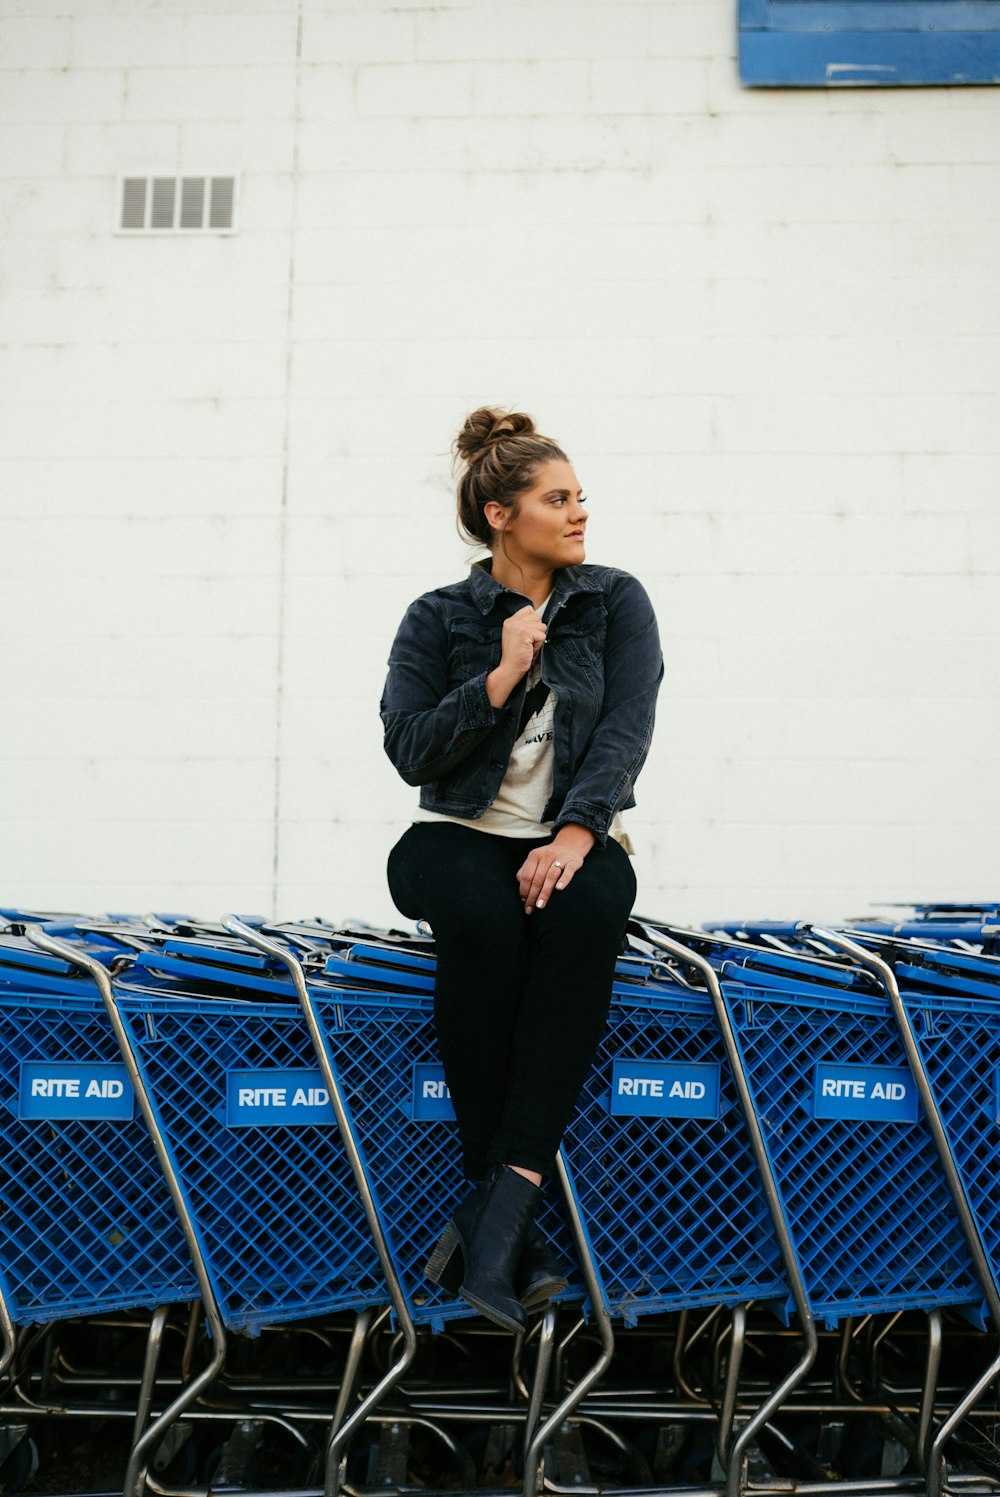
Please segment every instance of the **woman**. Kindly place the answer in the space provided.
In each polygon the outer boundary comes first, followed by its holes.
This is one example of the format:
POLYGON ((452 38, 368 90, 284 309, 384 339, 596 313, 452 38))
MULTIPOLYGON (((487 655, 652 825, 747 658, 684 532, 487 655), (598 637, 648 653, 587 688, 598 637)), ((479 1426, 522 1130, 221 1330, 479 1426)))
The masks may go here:
POLYGON ((619 813, 634 804, 633 785, 649 749, 662 664, 655 619, 646 593, 636 579, 614 568, 584 565, 587 509, 567 455, 524 414, 484 407, 470 414, 454 445, 463 469, 458 486, 458 519, 465 537, 490 551, 464 581, 425 594, 411 605, 394 640, 381 707, 387 753, 405 782, 421 787, 419 816, 390 854, 388 872, 391 895, 404 916, 427 919, 436 939, 435 1027, 463 1147, 465 1172, 478 1186, 459 1208, 426 1267, 427 1274, 504 1328, 524 1329, 525 1313, 565 1283, 533 1219, 565 1127, 572 1114, 607 1020, 613 971, 637 888, 619 813))

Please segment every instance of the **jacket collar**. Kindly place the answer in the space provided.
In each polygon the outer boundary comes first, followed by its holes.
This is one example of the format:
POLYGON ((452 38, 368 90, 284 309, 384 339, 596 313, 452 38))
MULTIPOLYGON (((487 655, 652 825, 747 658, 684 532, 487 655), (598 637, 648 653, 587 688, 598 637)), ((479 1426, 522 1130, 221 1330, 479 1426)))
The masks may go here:
MULTIPOLYGON (((513 597, 524 596, 502 586, 492 577, 491 559, 475 563, 471 568, 469 581, 473 599, 483 615, 488 613, 500 595, 505 593, 513 597)), ((554 576, 553 593, 565 597, 577 592, 587 592, 600 591, 601 585, 594 573, 583 566, 571 565, 556 571, 554 576)))

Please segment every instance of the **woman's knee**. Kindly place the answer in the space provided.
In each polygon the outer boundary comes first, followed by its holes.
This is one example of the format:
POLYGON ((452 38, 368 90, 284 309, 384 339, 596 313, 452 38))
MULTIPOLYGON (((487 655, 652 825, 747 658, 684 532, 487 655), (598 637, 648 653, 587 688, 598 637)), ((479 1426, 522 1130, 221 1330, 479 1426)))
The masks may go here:
POLYGON ((615 844, 613 854, 610 843, 608 848, 591 854, 566 888, 553 891, 545 913, 559 916, 566 921, 584 928, 622 930, 636 898, 637 886, 633 870, 626 854, 615 844))
POLYGON ((391 897, 405 915, 428 920, 437 939, 439 953, 458 942, 468 951, 499 953, 521 944, 525 919, 518 894, 514 868, 506 849, 492 846, 494 840, 474 831, 449 824, 421 823, 410 828, 391 851, 387 871, 391 897))

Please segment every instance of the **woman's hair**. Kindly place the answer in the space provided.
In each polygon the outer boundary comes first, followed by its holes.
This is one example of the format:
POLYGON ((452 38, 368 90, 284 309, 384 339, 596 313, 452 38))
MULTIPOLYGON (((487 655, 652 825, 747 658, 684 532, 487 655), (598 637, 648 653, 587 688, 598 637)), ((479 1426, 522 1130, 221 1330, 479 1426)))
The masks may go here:
POLYGON ((567 461, 566 454, 552 439, 537 433, 532 417, 524 413, 483 406, 472 412, 454 442, 456 467, 465 464, 457 485, 457 511, 459 532, 469 541, 491 548, 496 537, 484 514, 484 506, 492 500, 515 515, 517 496, 531 486, 536 471, 540 465, 553 459, 567 461))

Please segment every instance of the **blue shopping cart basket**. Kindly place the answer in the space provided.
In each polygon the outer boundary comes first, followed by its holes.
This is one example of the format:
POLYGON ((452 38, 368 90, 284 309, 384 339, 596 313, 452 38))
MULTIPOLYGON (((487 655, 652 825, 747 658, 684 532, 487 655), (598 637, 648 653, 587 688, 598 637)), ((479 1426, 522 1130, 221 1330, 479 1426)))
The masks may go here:
POLYGON ((722 989, 814 1313, 832 1327, 844 1316, 912 1308, 959 1307, 980 1318, 982 1295, 892 1014, 885 999, 802 982, 796 991, 757 986, 725 977, 722 989))
POLYGON ((563 1146, 571 1181, 587 1226, 611 1313, 629 1325, 648 1312, 764 1300, 784 1303, 789 1291, 771 1221, 711 1004, 705 996, 662 982, 647 991, 615 992, 606 1032, 563 1146))
POLYGON ((11 1320, 23 1324, 120 1309, 134 1309, 196 1298, 199 1290, 184 1239, 104 1008, 89 981, 71 963, 34 950, 19 938, 3 937, 0 944, 0 1280, 11 1320))
MULTIPOLYGON (((184 1197, 222 1318, 230 1329, 254 1335, 262 1326, 385 1301, 385 1292, 377 1256, 311 1044, 297 1004, 259 997, 260 987, 248 985, 240 996, 211 996, 180 978, 153 980, 160 958, 151 953, 133 973, 115 977, 115 1002, 148 1093, 154 1121, 184 1197)), ((250 985, 270 980, 257 968, 249 968, 244 979, 250 985)), ((226 986, 237 991, 242 980, 238 968, 226 972, 226 986)))

